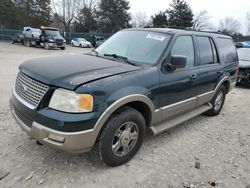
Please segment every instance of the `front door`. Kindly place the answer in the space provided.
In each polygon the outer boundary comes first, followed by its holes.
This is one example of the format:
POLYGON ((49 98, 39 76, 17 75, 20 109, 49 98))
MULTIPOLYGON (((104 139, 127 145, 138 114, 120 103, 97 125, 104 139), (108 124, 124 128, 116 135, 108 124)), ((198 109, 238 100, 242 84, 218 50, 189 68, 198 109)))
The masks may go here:
POLYGON ((161 70, 160 75, 160 107, 158 111, 160 111, 163 119, 165 119, 172 116, 183 112, 193 108, 196 106, 197 86, 198 73, 199 69, 195 65, 195 54, 193 38, 194 37, 187 35, 183 36, 178 36, 175 41, 165 61, 171 63, 172 56, 184 56, 187 58, 187 62, 185 68, 179 69, 175 69, 177 70, 171 72, 167 71, 161 70))

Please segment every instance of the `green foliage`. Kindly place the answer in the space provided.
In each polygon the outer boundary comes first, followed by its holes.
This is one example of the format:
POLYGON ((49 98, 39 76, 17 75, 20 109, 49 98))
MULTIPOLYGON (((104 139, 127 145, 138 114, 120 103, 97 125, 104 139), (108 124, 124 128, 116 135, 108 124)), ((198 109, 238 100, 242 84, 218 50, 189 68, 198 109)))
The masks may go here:
POLYGON ((161 12, 161 11, 153 16, 152 17, 153 27, 163 28, 168 26, 168 22, 166 12, 161 12))
POLYGON ((100 0, 100 2, 98 8, 99 8, 98 13, 98 23, 99 27, 98 27, 102 32, 113 33, 121 29, 129 27, 129 22, 131 18, 130 14, 128 12, 129 8, 130 10, 129 3, 129 2, 125 0, 100 0))
POLYGON ((169 24, 170 26, 185 27, 192 27, 193 25, 193 13, 188 3, 184 0, 173 0, 173 2, 174 3, 170 4, 170 8, 167 11, 169 20, 169 24))
POLYGON ((20 28, 24 26, 27 26, 38 27, 42 25, 47 25, 52 22, 51 21, 51 15, 50 0, 11 0, 13 1, 7 0, 0 0, 0 25, 7 28, 20 28))
POLYGON ((75 23, 76 31, 85 32, 92 32, 97 30, 97 20, 96 11, 95 9, 90 7, 84 6, 80 11, 79 15, 77 19, 77 22, 75 23))

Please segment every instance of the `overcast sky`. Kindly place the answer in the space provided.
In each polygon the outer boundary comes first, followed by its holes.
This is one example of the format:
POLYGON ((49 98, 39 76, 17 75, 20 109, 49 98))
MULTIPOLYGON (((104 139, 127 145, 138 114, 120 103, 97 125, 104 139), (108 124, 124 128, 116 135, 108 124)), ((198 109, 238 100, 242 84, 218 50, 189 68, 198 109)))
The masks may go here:
MULTIPOLYGON (((210 16, 211 15, 212 16, 211 20, 214 25, 218 25, 218 20, 222 19, 225 17, 233 17, 238 20, 239 20, 242 26, 241 32, 246 32, 246 16, 247 12, 250 12, 250 0, 186 0, 190 5, 194 13, 194 14, 203 10, 207 10, 210 16)), ((139 12, 145 12, 147 15, 149 17, 155 13, 166 10, 172 2, 172 0, 128 0, 130 3, 131 8, 130 12, 132 13, 139 12)))

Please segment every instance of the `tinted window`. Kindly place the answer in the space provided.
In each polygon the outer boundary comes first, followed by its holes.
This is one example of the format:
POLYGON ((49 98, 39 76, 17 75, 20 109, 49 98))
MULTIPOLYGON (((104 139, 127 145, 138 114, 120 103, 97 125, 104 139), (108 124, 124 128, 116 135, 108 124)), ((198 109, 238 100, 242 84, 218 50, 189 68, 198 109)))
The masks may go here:
POLYGON ((212 46, 209 38, 207 37, 197 37, 197 41, 199 50, 200 58, 200 63, 199 63, 200 65, 213 64, 214 62, 214 58, 212 46))
POLYGON ((223 38, 218 38, 218 45, 222 53, 223 57, 225 63, 229 63, 236 62, 237 60, 237 55, 235 47, 233 41, 231 39, 223 38))
POLYGON ((172 48, 171 53, 171 57, 175 55, 187 56, 187 61, 186 68, 194 66, 194 50, 193 41, 191 36, 181 36, 177 38, 172 48))
POLYGON ((219 59, 218 52, 214 43, 212 39, 210 37, 210 42, 212 46, 213 54, 213 58, 215 63, 219 63, 219 59))

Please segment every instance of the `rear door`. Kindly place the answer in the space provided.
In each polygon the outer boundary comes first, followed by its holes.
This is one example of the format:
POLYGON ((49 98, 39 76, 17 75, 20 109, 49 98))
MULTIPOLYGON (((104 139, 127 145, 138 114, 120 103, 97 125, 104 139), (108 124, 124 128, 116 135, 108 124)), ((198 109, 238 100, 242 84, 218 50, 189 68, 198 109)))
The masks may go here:
POLYGON ((196 41, 198 54, 198 58, 199 76, 198 74, 199 80, 198 79, 199 86, 198 95, 202 95, 204 96, 208 95, 213 96, 213 91, 221 78, 223 75, 223 68, 219 60, 218 51, 212 38, 207 36, 196 36, 196 41))

